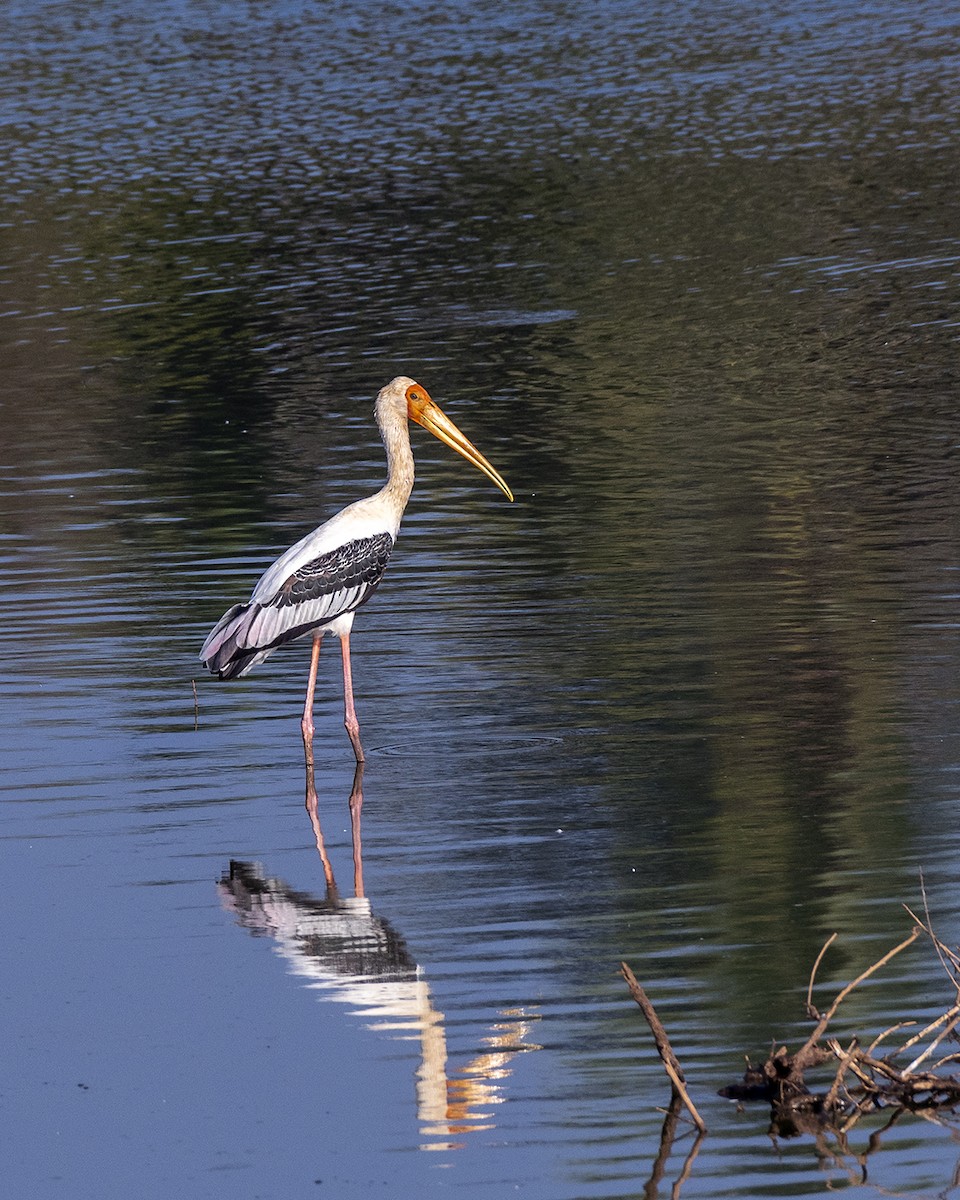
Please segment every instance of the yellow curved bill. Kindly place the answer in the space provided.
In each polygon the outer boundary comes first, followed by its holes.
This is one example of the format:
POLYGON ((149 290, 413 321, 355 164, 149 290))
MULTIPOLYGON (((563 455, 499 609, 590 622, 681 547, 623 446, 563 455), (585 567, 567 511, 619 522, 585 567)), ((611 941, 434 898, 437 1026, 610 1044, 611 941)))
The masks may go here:
POLYGON ((457 452, 491 479, 510 500, 514 500, 513 494, 503 478, 429 396, 423 388, 419 387, 408 392, 408 413, 411 418, 457 452))

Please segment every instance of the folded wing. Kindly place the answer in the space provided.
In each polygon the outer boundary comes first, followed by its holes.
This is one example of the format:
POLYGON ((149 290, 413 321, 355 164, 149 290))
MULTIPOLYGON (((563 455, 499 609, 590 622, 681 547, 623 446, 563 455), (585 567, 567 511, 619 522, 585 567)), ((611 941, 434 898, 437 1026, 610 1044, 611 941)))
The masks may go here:
POLYGON ((254 599, 244 605, 236 605, 226 612, 205 641, 199 657, 211 672, 223 680, 242 676, 281 645, 312 632, 357 609, 372 596, 383 577, 393 546, 393 536, 385 532, 355 539, 296 566, 270 596, 263 596, 261 585, 254 589, 254 599))

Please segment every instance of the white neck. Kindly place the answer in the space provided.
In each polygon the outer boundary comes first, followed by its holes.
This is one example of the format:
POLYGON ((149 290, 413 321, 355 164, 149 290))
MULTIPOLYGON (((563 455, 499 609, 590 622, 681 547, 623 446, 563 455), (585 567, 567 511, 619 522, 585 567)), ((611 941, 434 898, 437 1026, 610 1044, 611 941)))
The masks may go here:
POLYGON ((379 495, 396 513, 398 525, 410 497, 415 479, 414 461, 410 442, 408 420, 405 412, 388 411, 377 417, 386 452, 387 462, 387 480, 379 495))

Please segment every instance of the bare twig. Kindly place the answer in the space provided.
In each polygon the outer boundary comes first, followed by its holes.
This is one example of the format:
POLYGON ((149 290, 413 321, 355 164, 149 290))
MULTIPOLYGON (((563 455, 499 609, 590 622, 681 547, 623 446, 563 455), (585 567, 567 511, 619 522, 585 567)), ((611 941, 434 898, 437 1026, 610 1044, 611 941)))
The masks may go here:
POLYGON ((621 962, 620 968, 632 996, 640 1008, 649 1026, 665 1069, 674 1090, 681 1098, 698 1130, 702 1133, 707 1133, 707 1128, 702 1118, 691 1100, 687 1091, 681 1065, 673 1050, 665 1029, 660 1021, 652 1004, 630 968, 625 962, 621 962))
POLYGON ((920 1031, 907 1040, 900 1049, 894 1052, 890 1057, 895 1057, 903 1053, 934 1030, 945 1021, 949 1019, 960 1006, 955 1006, 942 1014, 920 1031))
POLYGON ((899 953, 913 943, 922 931, 922 927, 918 925, 911 931, 910 935, 876 962, 840 991, 826 1012, 821 1017, 816 1027, 804 1045, 793 1058, 802 1070, 817 1043, 823 1035, 840 1005, 847 995, 899 953))
POLYGON ((955 971, 960 969, 960 957, 942 942, 934 932, 929 907, 922 870, 920 870, 920 886, 925 920, 921 922, 906 904, 902 905, 913 920, 917 922, 928 935, 933 943, 944 970, 960 995, 960 986, 955 971), (953 965, 953 969, 946 963, 948 958, 953 965))
POLYGON ((824 1100, 824 1107, 827 1112, 832 1111, 836 1104, 837 1098, 846 1071, 851 1064, 854 1053, 858 1046, 858 1040, 855 1036, 846 1051, 842 1050, 838 1042, 834 1039, 828 1043, 839 1060, 839 1066, 832 1084, 824 1100))
POLYGON ((960 1020, 960 1005, 956 1005, 943 1016, 951 1018, 935 1039, 930 1044, 926 1050, 913 1060, 911 1064, 904 1069, 903 1073, 907 1075, 912 1074, 923 1061, 930 1056, 943 1039, 950 1034, 960 1020))
MULTIPOLYGON (((867 1053, 871 1053, 876 1047, 882 1041, 892 1034, 903 1028, 914 1026, 918 1022, 912 1021, 900 1021, 889 1027, 876 1037, 867 1049, 867 1053)), ((903 1048, 899 1051, 894 1052, 899 1054, 903 1048)))
POLYGON ((876 1074, 882 1075, 901 1087, 905 1086, 905 1081, 899 1071, 886 1059, 876 1059, 866 1053, 861 1053, 860 1060, 864 1067, 876 1074))
POLYGON ((824 944, 819 953, 814 963, 809 977, 807 997, 807 1013, 813 1019, 818 1019, 821 1015, 812 1002, 812 993, 816 974, 820 964, 826 952, 838 936, 837 932, 833 932, 824 944))
POLYGON ((860 1065, 864 1053, 858 1049, 858 1039, 854 1038, 848 1051, 844 1052, 837 1041, 833 1039, 828 1043, 836 1056, 841 1060, 841 1066, 844 1071, 849 1069, 860 1081, 868 1091, 878 1091, 877 1086, 869 1075, 860 1065))

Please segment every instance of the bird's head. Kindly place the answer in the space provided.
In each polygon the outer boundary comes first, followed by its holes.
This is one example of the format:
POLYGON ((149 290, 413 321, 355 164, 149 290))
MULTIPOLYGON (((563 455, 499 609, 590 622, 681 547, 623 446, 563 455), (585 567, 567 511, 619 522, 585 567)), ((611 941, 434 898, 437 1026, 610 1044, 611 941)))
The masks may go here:
POLYGON ((449 446, 489 477, 511 501, 515 498, 507 484, 496 470, 434 402, 424 387, 408 377, 397 377, 382 392, 404 397, 407 417, 425 428, 440 440, 449 446))

